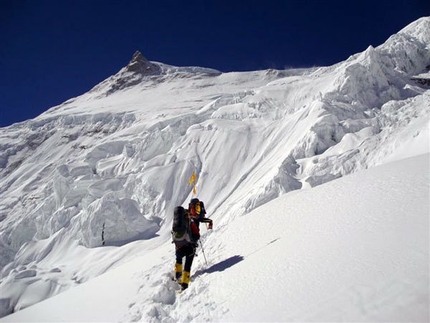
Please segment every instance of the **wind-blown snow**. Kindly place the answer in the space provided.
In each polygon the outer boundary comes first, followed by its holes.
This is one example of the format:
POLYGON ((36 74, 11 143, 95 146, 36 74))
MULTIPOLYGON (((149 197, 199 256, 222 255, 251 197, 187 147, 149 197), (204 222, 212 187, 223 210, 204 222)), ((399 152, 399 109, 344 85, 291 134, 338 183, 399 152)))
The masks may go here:
MULTIPOLYGON (((197 195, 204 201, 217 229, 206 237, 208 253, 221 258, 212 260, 216 273, 221 266, 253 273, 254 261, 249 261, 246 253, 223 252, 247 239, 248 232, 237 233, 241 220, 253 216, 250 212, 285 194, 294 200, 295 190, 313 188, 308 191, 323 192, 326 185, 315 188, 334 179, 380 165, 430 152, 430 93, 426 78, 430 64, 430 17, 424 17, 406 27, 376 48, 371 47, 333 66, 309 69, 224 73, 201 67, 176 67, 148 61, 138 52, 127 66, 86 93, 49 110, 37 118, 0 129, 0 255, 0 315, 7 315, 85 282, 97 286, 96 276, 130 266, 132 258, 152 259, 131 276, 143 274, 154 294, 130 292, 137 296, 124 319, 145 321, 170 316, 185 321, 199 318, 192 308, 188 318, 176 316, 177 300, 169 290, 173 287, 166 275, 172 259, 169 237, 172 209, 177 205, 186 205, 192 193, 187 181, 194 170, 198 173, 197 195), (163 275, 151 278, 158 270, 163 275)), ((317 319, 319 311, 326 320, 347 318, 351 320, 391 320, 404 305, 363 310, 358 300, 343 311, 344 316, 330 317, 322 305, 301 311, 299 305, 293 314, 274 307, 273 315, 298 320, 317 319)), ((202 319, 243 320, 252 318, 223 305, 227 299, 242 309, 255 314, 239 296, 228 296, 220 287, 218 296, 212 288, 206 304, 203 298, 196 308, 208 308, 202 319)), ((288 285, 286 300, 298 303, 289 289, 299 291, 306 283, 297 279, 296 284, 279 276, 286 264, 277 261, 274 253, 255 262, 268 262, 267 267, 279 273, 248 287, 263 293, 261 305, 271 306, 263 288, 272 291, 279 281, 288 285)), ((428 297, 428 289, 415 288, 410 297, 417 301, 406 302, 419 313, 417 317, 405 310, 404 321, 429 316, 420 306, 422 299, 428 297)), ((336 308, 350 291, 345 278, 339 281, 329 280, 311 290, 321 296, 323 290, 337 289, 342 283, 347 291, 328 303, 336 308)), ((392 294, 381 286, 374 289, 359 290, 357 294, 368 300, 371 293, 374 302, 392 301, 392 294)), ((342 227, 336 234, 340 239, 327 238, 327 247, 338 247, 343 260, 345 250, 339 247, 341 239, 348 241, 350 227, 342 227)), ((348 246, 366 265, 378 260, 374 254, 361 255, 362 242, 358 240, 348 246)), ((274 231, 297 230, 303 223, 294 218, 283 218, 274 231)), ((366 228, 371 223, 389 222, 383 204, 381 217, 366 216, 358 223, 366 228)), ((394 276, 411 286, 422 280, 422 276, 405 277, 393 271, 394 276)), ((423 184, 424 193, 417 193, 422 210, 428 210, 428 200, 422 197, 428 187, 423 184)), ((310 270, 301 261, 294 272, 297 276, 310 270)), ((375 250, 385 250, 387 245, 373 236, 375 250)), ((193 273, 210 274, 200 264, 193 268, 193 273)), ((196 299, 196 292, 204 290, 202 281, 200 289, 180 296, 196 299)), ((317 208, 323 209, 327 198, 331 203, 337 200, 325 195, 317 208)), ((386 263, 379 263, 372 269, 388 271, 386 263)), ((410 213, 416 209, 413 205, 405 204, 404 212, 410 213)), ((328 262, 338 277, 340 269, 332 262, 328 262)), ((361 199, 348 201, 348 206, 361 204, 361 199)), ((261 316, 261 320, 276 320, 276 317, 261 316)), ((401 186, 395 192, 408 196, 401 186)), ((345 222, 344 215, 336 214, 336 219, 345 222)), ((308 227, 310 232, 319 230, 317 225, 308 227)), ((405 249, 405 258, 422 262, 407 254, 405 249)), ((397 263, 390 252, 386 259, 397 263)), ((67 293, 78 293, 81 286, 67 293)), ((359 198, 362 191, 352 191, 359 198)), ((358 217, 354 207, 348 209, 358 217)), ((299 249, 301 254, 312 250, 299 249)), ((310 221, 310 214, 302 221, 310 221)), ((422 159, 411 159, 422 164, 422 159)), ((69 313, 62 317, 75 317, 69 313)))

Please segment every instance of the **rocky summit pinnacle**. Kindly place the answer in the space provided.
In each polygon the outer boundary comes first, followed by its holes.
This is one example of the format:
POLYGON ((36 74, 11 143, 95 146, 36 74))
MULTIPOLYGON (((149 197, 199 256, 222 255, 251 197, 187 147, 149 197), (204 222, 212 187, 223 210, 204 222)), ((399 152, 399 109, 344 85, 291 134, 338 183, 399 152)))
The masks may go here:
POLYGON ((160 70, 159 66, 150 62, 138 51, 136 51, 133 55, 132 59, 127 66, 127 71, 137 73, 148 75, 159 74, 160 70))
POLYGON ((144 57, 140 51, 137 51, 133 54, 132 61, 144 62, 148 62, 148 60, 144 57))

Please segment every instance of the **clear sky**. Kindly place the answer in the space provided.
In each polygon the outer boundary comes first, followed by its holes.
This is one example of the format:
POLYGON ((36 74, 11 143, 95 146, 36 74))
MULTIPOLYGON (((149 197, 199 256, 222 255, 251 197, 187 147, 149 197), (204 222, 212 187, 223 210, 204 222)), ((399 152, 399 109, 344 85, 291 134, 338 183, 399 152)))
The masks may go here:
POLYGON ((0 127, 35 117, 49 108, 88 91, 97 84, 118 71, 127 64, 137 49, 150 60, 178 66, 199 66, 217 69, 224 72, 254 70, 273 68, 324 66, 339 62, 358 52, 365 50, 369 45, 378 46, 390 36, 418 18, 430 15, 430 2, 426 0, 356 0, 352 1, 296 0, 239 0, 164 1, 160 0, 119 1, 109 0, 0 0, 0 127))

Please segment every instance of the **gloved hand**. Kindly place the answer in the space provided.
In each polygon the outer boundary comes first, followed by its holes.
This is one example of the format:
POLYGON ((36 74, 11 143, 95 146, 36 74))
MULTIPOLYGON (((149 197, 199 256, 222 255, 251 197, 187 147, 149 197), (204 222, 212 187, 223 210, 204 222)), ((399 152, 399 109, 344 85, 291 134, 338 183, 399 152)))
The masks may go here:
POLYGON ((211 221, 208 226, 208 229, 211 230, 213 229, 213 222, 211 221))

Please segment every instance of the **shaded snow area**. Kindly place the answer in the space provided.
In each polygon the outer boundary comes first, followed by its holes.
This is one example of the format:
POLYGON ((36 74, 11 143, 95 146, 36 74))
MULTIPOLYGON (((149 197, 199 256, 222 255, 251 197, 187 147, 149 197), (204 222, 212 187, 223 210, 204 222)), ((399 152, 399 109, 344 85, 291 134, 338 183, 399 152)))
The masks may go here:
POLYGON ((174 260, 173 245, 166 244, 146 253, 89 282, 27 309, 3 318, 0 322, 54 322, 63 321, 86 322, 203 322, 208 321, 239 322, 258 321, 267 322, 292 321, 429 322, 429 181, 429 154, 381 166, 336 180, 315 188, 288 193, 243 216, 235 218, 226 226, 204 233, 202 241, 207 263, 200 247, 195 262, 190 287, 181 294, 176 294, 177 286, 171 279, 174 260))
POLYGON ((211 321, 428 321, 429 293, 429 209, 430 93, 428 79, 430 64, 430 17, 423 17, 390 37, 384 44, 364 50, 333 66, 319 68, 225 73, 202 67, 177 67, 149 61, 137 51, 127 66, 83 95, 52 108, 36 118, 0 129, 0 316, 5 321, 118 321, 168 322, 211 321), (170 234, 174 206, 187 205, 193 194, 188 182, 193 170, 197 175, 197 193, 215 224, 213 232, 204 228, 202 241, 208 264, 200 248, 194 264, 190 288, 179 296, 170 277, 174 262, 170 234))

